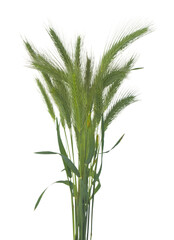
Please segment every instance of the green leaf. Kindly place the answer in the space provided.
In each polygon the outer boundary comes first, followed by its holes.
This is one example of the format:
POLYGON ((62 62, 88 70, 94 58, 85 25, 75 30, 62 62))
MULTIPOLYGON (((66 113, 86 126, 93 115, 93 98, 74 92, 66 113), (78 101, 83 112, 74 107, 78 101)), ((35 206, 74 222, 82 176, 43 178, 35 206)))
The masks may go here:
POLYGON ((89 200, 91 200, 101 187, 101 183, 99 181, 97 185, 95 188, 94 193, 90 196, 89 200))
POLYGON ((68 157, 64 147, 60 136, 60 132, 58 122, 56 117, 56 121, 57 133, 59 148, 61 153, 62 154, 58 153, 61 157, 62 155, 62 157, 64 164, 66 170, 69 177, 73 176, 71 175, 71 171, 75 173, 79 178, 80 174, 78 170, 71 160, 68 157))
POLYGON ((81 200, 85 200, 85 202, 87 202, 88 196, 88 194, 86 186, 83 180, 84 179, 80 179, 80 190, 81 200))
POLYGON ((59 154, 57 152, 47 151, 42 151, 38 152, 35 152, 35 154, 59 154))
MULTIPOLYGON (((51 184, 51 185, 57 183, 62 183, 69 186, 72 190, 73 188, 73 183, 71 181, 63 180, 59 180, 61 181, 57 181, 51 184)), ((48 188, 48 186, 41 194, 38 199, 35 205, 34 210, 37 208, 45 192, 48 188)))
POLYGON ((140 67, 138 68, 134 68, 130 70, 137 70, 144 69, 144 67, 140 67))
POLYGON ((97 181, 99 181, 100 173, 101 175, 102 166, 102 162, 99 169, 99 170, 97 174, 95 174, 94 179, 95 183, 97 181))
POLYGON ((68 177, 72 177, 71 171, 70 170, 65 161, 65 157, 67 157, 67 154, 64 147, 63 143, 61 139, 59 127, 57 117, 56 120, 56 127, 57 133, 58 143, 61 154, 59 154, 63 157, 62 158, 66 172, 68 176, 68 177))
POLYGON ((46 188, 39 197, 35 205, 34 210, 37 208, 43 196, 43 195, 47 189, 48 188, 46 188))
POLYGON ((90 170, 89 168, 89 177, 90 175, 93 179, 95 175, 96 174, 94 170, 90 170))
POLYGON ((71 189, 73 189, 73 183, 71 181, 67 180, 59 180, 61 181, 57 181, 52 184, 58 183, 62 183, 66 185, 70 186, 71 189))
MULTIPOLYGON (((35 152, 35 154, 57 154, 61 156, 66 164, 72 171, 73 172, 78 176, 80 176, 78 169, 77 169, 70 159, 66 156, 62 154, 56 152, 46 151, 42 151, 40 152, 35 152)), ((62 171, 65 170, 64 168, 62 171)))
POLYGON ((91 162, 92 158, 94 155, 95 149, 95 145, 94 141, 89 143, 90 145, 89 150, 88 156, 86 160, 86 163, 89 164, 91 162), (90 144, 90 143, 91 143, 92 144, 90 144))
POLYGON ((78 170, 72 161, 66 156, 59 153, 57 153, 61 156, 62 156, 63 159, 66 165, 66 167, 67 165, 69 169, 73 172, 79 177, 80 177, 80 174, 78 170))
MULTIPOLYGON (((107 153, 114 149, 121 141, 125 134, 123 134, 113 147, 109 150, 102 153, 107 153)), ((100 152, 99 154, 101 154, 100 152)))

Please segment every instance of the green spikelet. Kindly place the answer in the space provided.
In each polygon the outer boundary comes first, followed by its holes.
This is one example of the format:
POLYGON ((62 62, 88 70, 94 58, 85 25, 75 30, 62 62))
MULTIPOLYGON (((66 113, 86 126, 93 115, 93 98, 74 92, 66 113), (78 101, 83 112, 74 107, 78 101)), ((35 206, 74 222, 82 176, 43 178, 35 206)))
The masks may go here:
POLYGON ((65 121, 70 129, 71 127, 71 109, 67 101, 67 99, 65 100, 63 93, 61 86, 60 86, 59 90, 58 88, 52 88, 52 90, 50 90, 50 93, 53 99, 59 110, 61 118, 61 122, 65 125, 65 121))
POLYGON ((31 61, 31 65, 33 68, 38 70, 43 73, 48 74, 52 77, 56 77, 60 78, 65 81, 67 81, 66 75, 65 73, 58 64, 58 63, 55 64, 54 62, 49 59, 46 58, 48 57, 42 54, 37 54, 37 57, 35 58, 31 61))
POLYGON ((124 108, 133 103, 137 101, 136 97, 134 95, 128 94, 127 95, 117 101, 116 102, 110 109, 108 113, 107 113, 105 118, 104 121, 104 126, 105 132, 107 128, 110 124, 124 108))
POLYGON ((48 109, 48 111, 50 114, 53 120, 55 121, 55 115, 53 107, 51 101, 48 96, 44 87, 40 81, 38 80, 40 79, 36 79, 36 81, 41 93, 42 93, 43 99, 44 99, 48 109))
POLYGON ((71 97, 72 105, 73 115, 73 119, 74 125, 78 131, 79 132, 81 131, 82 125, 81 112, 80 108, 83 106, 80 106, 81 101, 80 100, 80 93, 81 95, 80 91, 79 87, 80 87, 78 83, 77 76, 74 72, 72 76, 70 83, 71 82, 70 86, 71 90, 71 97))
POLYGON ((116 67, 112 70, 108 71, 103 78, 103 87, 105 88, 117 81, 118 82, 122 81, 120 80, 126 78, 128 74, 132 69, 131 69, 135 61, 134 57, 132 57, 124 66, 120 68, 116 67))
POLYGON ((53 85, 51 79, 48 74, 42 72, 42 75, 45 82, 48 88, 48 89, 52 89, 53 87, 53 85))
POLYGON ((23 40, 24 45, 27 50, 29 54, 33 59, 37 57, 37 52, 34 47, 35 46, 31 46, 33 45, 26 40, 23 40))
POLYGON ((65 65, 68 70, 72 70, 73 66, 72 65, 72 61, 69 55, 62 42, 56 33, 53 29, 54 28, 50 28, 49 30, 49 34, 54 43, 54 44, 58 51, 65 65))
POLYGON ((81 46, 81 38, 79 35, 76 42, 75 53, 75 66, 78 68, 80 68, 81 64, 80 58, 81 46))
POLYGON ((86 89, 87 92, 89 90, 91 83, 92 72, 91 65, 91 59, 90 59, 87 57, 86 65, 85 70, 84 84, 84 88, 86 89))
POLYGON ((105 111, 107 109, 122 83, 125 79, 131 70, 132 67, 134 63, 134 58, 131 58, 124 66, 119 69, 115 69, 108 74, 109 75, 106 75, 103 81, 105 86, 109 86, 109 87, 104 99, 104 103, 103 110, 105 111))
POLYGON ((94 124, 97 126, 99 123, 100 122, 103 111, 103 91, 102 82, 100 82, 95 89, 94 107, 94 124))
POLYGON ((118 52, 124 49, 130 44, 136 40, 143 36, 149 32, 149 27, 143 27, 145 28, 141 28, 123 37, 117 42, 116 43, 114 42, 105 54, 104 54, 99 67, 99 71, 103 73, 107 70, 109 66, 112 62, 113 60, 116 56, 118 52))
POLYGON ((84 84, 84 88, 85 92, 84 90, 86 97, 86 106, 87 104, 86 111, 87 116, 89 112, 91 112, 92 107, 93 99, 91 95, 91 90, 92 74, 92 70, 91 59, 87 57, 87 59, 85 69, 84 84))

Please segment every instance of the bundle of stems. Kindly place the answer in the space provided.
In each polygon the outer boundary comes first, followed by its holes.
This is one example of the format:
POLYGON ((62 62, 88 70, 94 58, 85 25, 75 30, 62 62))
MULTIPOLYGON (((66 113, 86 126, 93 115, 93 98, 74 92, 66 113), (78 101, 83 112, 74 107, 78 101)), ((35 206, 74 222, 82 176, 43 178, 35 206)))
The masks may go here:
MULTIPOLYGON (((51 57, 44 53, 40 53, 28 40, 24 39, 24 44, 31 58, 30 66, 41 73, 41 80, 36 77, 36 81, 45 102, 48 110, 56 126, 57 136, 59 151, 56 152, 48 151, 35 152, 38 154, 58 154, 63 162, 66 179, 54 182, 57 183, 62 183, 68 186, 70 191, 72 210, 73 236, 73 240, 85 240, 92 239, 94 198, 101 186, 100 177, 103 161, 103 154, 108 152, 118 145, 123 138, 124 134, 109 151, 104 151, 104 140, 105 132, 110 124, 125 107, 137 101, 135 94, 128 91, 117 94, 124 80, 132 70, 141 69, 139 68, 133 68, 135 61, 135 56, 133 56, 127 61, 121 65, 115 62, 116 57, 129 45, 133 42, 149 32, 149 27, 145 26, 121 36, 117 41, 113 41, 105 51, 102 56, 98 65, 95 69, 93 59, 88 57, 88 55, 82 56, 82 41, 80 36, 78 36, 75 45, 75 49, 72 55, 69 53, 64 44, 53 28, 49 28, 48 32, 59 54, 61 61, 56 58, 51 57), (56 108, 58 108, 58 116, 54 113, 56 108), (74 153, 75 146, 76 144, 77 154, 74 153), (114 98, 116 94, 118 95, 116 99, 114 98), (63 140, 63 138, 66 142, 66 146, 63 140), (61 137, 63 132, 64 138, 61 137)), ((36 202, 35 209, 37 208, 47 188, 42 193, 36 202)))

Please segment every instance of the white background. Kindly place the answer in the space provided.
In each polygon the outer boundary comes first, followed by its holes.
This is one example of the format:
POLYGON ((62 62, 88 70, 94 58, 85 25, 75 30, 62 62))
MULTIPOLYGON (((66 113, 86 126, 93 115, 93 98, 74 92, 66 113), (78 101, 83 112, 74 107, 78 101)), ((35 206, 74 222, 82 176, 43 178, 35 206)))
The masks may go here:
POLYGON ((136 89, 139 94, 140 101, 128 107, 109 128, 106 134, 106 150, 112 146, 124 132, 125 136, 120 145, 105 157, 101 181, 102 187, 96 198, 95 205, 94 228, 93 239, 134 240, 174 240, 174 156, 173 152, 174 120, 173 108, 174 96, 173 72, 174 36, 173 24, 174 20, 172 1, 147 0, 143 1, 134 0, 80 1, 75 0, 53 1, 33 0, 27 1, 21 0, 11 1, 7 0, 1 2, 0 11, 0 143, 0 239, 5 240, 17 239, 22 240, 54 240, 58 239, 65 240, 72 239, 70 201, 68 189, 63 185, 52 185, 45 194, 37 210, 33 211, 34 204, 42 190, 56 180, 63 179, 64 175, 60 172, 62 165, 60 158, 34 155, 33 151, 48 150, 57 151, 57 145, 55 128, 42 100, 34 80, 38 73, 26 67, 29 59, 22 43, 22 38, 26 37, 33 42, 38 49, 54 50, 45 28, 50 25, 54 26, 71 50, 76 36, 80 33, 84 38, 84 47, 98 59, 101 55, 108 40, 117 35, 126 26, 139 26, 147 24, 153 24, 154 32, 142 38, 132 45, 126 53, 130 56, 131 53, 137 53, 139 57, 135 67, 144 67, 143 70, 132 72, 127 81, 125 86, 131 89, 136 89))

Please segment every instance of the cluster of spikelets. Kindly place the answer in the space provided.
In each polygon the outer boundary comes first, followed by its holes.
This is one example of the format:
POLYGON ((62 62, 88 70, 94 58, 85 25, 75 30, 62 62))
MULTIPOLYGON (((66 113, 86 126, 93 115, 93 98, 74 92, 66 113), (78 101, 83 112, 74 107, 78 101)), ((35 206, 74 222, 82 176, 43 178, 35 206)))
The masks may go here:
MULTIPOLYGON (((93 61, 87 55, 86 60, 83 55, 81 36, 77 37, 74 53, 71 55, 66 49, 59 37, 53 29, 49 28, 48 32, 61 58, 62 63, 55 59, 49 57, 45 54, 39 52, 26 40, 23 42, 31 57, 31 67, 39 71, 42 76, 42 81, 36 79, 37 84, 42 94, 52 119, 56 122, 58 142, 60 153, 47 151, 36 153, 45 154, 59 154, 62 158, 67 179, 55 182, 57 183, 64 183, 70 187, 72 209, 73 227, 73 240, 87 240, 89 235, 89 226, 91 223, 91 237, 92 235, 92 225, 94 196, 101 187, 99 178, 101 173, 102 165, 104 142, 104 133, 110 124, 125 107, 137 101, 136 96, 131 92, 126 92, 115 99, 114 98, 123 82, 131 71, 139 68, 133 68, 135 61, 135 57, 132 57, 121 66, 115 63, 116 57, 130 44, 149 32, 149 27, 144 27, 139 29, 121 37, 118 41, 112 43, 109 47, 103 54, 98 66, 95 69, 93 61), (60 122, 64 130, 67 143, 67 150, 64 146, 60 133, 60 125, 55 114, 55 107, 57 107, 59 112, 60 122), (73 132, 75 134, 76 144, 78 152, 78 159, 74 158, 73 132), (70 149, 66 132, 68 129, 71 142, 71 151, 70 149), (100 166, 98 160, 101 155, 101 159, 100 166), (78 167, 76 163, 77 159, 78 161, 78 167)), ((45 189, 40 196, 35 206, 37 207, 46 189, 45 189)), ((112 149, 120 142, 124 135, 116 142, 112 149)))
POLYGON ((64 67, 57 61, 49 59, 46 55, 38 52, 28 41, 24 41, 26 47, 31 57, 31 63, 32 67, 38 70, 42 73, 44 84, 38 79, 36 79, 38 85, 46 103, 51 116, 55 121, 55 115, 52 100, 57 106, 60 112, 61 122, 63 126, 67 124, 68 128, 74 127, 75 131, 80 132, 84 126, 86 119, 90 120, 95 128, 101 120, 102 115, 104 114, 104 129, 106 130, 109 125, 118 114, 122 110, 136 100, 134 95, 130 93, 125 94, 118 99, 111 107, 110 104, 123 81, 131 71, 135 61, 134 57, 131 57, 123 66, 119 67, 113 64, 113 60, 117 57, 118 53, 126 48, 131 43, 148 32, 150 28, 144 27, 133 32, 128 35, 124 36, 116 42, 114 42, 104 54, 95 73, 94 71, 92 61, 90 58, 86 57, 85 69, 82 68, 81 55, 81 49, 82 45, 80 35, 77 39, 75 46, 74 59, 72 59, 56 32, 51 27, 48 31, 51 38, 64 64, 64 67))

